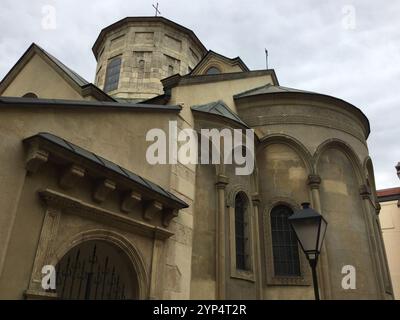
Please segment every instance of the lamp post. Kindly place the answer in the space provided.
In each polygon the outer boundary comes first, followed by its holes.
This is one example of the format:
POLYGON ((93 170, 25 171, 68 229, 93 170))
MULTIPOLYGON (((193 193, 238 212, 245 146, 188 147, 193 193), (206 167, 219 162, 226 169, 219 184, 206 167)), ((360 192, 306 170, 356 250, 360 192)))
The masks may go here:
POLYGON ((301 204, 303 209, 297 211, 292 215, 288 219, 296 235, 298 241, 309 262, 312 272, 315 300, 320 300, 319 295, 318 283, 317 279, 316 268, 323 241, 324 239, 327 226, 327 221, 316 211, 309 207, 310 203, 306 202, 301 204))

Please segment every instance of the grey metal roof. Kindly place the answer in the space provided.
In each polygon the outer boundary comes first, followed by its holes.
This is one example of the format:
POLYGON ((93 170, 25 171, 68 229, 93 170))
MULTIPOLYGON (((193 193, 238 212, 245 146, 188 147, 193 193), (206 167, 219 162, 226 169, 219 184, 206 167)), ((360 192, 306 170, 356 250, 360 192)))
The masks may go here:
POLYGON ((193 69, 189 74, 190 75, 191 75, 196 72, 203 63, 211 56, 216 56, 224 60, 230 61, 232 63, 237 63, 243 68, 245 72, 249 72, 250 70, 247 66, 239 56, 235 58, 229 58, 223 55, 211 50, 209 50, 205 56, 197 63, 193 69))
POLYGON ((273 93, 284 92, 305 93, 314 93, 316 92, 307 91, 291 88, 269 84, 248 90, 238 94, 234 95, 234 98, 238 98, 251 96, 263 94, 273 93))
POLYGON ((6 97, 0 96, 0 105, 18 105, 29 106, 50 107, 54 106, 67 107, 71 107, 102 108, 112 108, 133 110, 148 111, 154 110, 161 111, 180 111, 182 108, 178 105, 158 105, 154 104, 134 103, 127 103, 108 101, 79 100, 50 99, 34 98, 12 97, 6 97))
POLYGON ((248 127, 248 125, 235 113, 222 101, 220 99, 219 101, 213 102, 207 104, 201 105, 196 105, 191 107, 192 110, 200 112, 213 114, 221 116, 237 122, 246 127, 248 127))
POLYGON ((77 73, 68 67, 55 57, 42 48, 36 44, 35 44, 41 51, 59 67, 74 81, 80 86, 88 85, 90 83, 82 77, 77 73))
POLYGON ((50 133, 42 132, 23 140, 27 142, 32 139, 38 138, 43 139, 64 149, 86 159, 111 171, 130 180, 131 181, 150 191, 157 193, 162 197, 177 203, 182 208, 187 208, 188 204, 180 199, 170 192, 164 189, 160 186, 106 159, 92 152, 78 146, 50 133))

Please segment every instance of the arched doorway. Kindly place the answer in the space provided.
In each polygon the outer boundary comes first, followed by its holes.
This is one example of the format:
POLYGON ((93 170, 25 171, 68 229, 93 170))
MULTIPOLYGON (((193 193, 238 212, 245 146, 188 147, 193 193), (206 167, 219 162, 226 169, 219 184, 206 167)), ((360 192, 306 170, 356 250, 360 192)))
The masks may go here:
POLYGON ((88 240, 74 247, 66 253, 56 266, 56 290, 57 294, 60 299, 73 299, 114 300, 135 299, 139 298, 139 292, 138 277, 127 256, 120 248, 106 241, 100 240, 88 240))

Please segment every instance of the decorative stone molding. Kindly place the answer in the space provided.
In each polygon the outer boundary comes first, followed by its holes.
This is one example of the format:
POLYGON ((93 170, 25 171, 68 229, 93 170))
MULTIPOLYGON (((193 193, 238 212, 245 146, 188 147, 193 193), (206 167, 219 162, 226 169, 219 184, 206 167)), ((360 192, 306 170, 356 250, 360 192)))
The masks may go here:
POLYGON ((308 177, 307 182, 311 189, 319 189, 321 183, 321 179, 319 175, 314 174, 310 174, 308 177))
POLYGON ((33 144, 29 149, 26 161, 26 170, 31 173, 33 173, 37 172, 41 165, 48 161, 49 155, 47 151, 39 149, 39 148, 37 144, 33 144))
POLYGON ((48 292, 44 291, 28 289, 24 293, 25 298, 28 300, 57 300, 58 298, 58 297, 57 293, 48 292))
POLYGON ((23 140, 24 145, 28 148, 28 153, 26 161, 26 169, 30 172, 35 172, 43 163, 51 161, 57 172, 63 172, 59 178, 59 185, 64 189, 69 189, 74 187, 78 183, 80 179, 86 179, 85 186, 92 184, 94 187, 92 193, 92 198, 94 202, 103 203, 112 192, 116 192, 120 193, 117 197, 113 197, 113 202, 116 199, 122 199, 117 204, 122 212, 129 213, 135 209, 140 210, 145 219, 152 220, 156 213, 160 213, 157 222, 161 219, 163 225, 168 225, 171 219, 175 217, 180 209, 188 207, 188 204, 173 194, 152 182, 147 180, 124 168, 105 159, 100 161, 101 158, 93 153, 71 143, 66 144, 66 140, 49 133, 40 133, 23 140), (126 190, 130 190, 127 195, 126 190), (146 199, 145 203, 142 199, 146 199))
POLYGON ((162 223, 164 227, 168 227, 172 219, 178 216, 178 211, 175 209, 167 208, 169 209, 164 209, 163 214, 163 216, 162 223))
MULTIPOLYGON (((74 235, 62 243, 54 252, 50 264, 56 265, 66 253, 74 247, 87 241, 105 241, 113 245, 119 249, 125 254, 136 273, 138 279, 139 295, 138 299, 147 299, 149 291, 149 275, 146 269, 146 265, 143 258, 135 244, 119 233, 108 229, 94 229, 90 230, 84 231, 74 235)), ((160 228, 155 227, 155 236, 160 228)))
POLYGON ((108 179, 99 182, 96 187, 93 193, 93 198, 96 202, 100 203, 105 201, 108 195, 116 189, 116 184, 115 182, 108 179))
POLYGON ((217 176, 217 181, 216 183, 217 189, 225 189, 226 185, 229 183, 229 179, 228 177, 221 174, 220 174, 218 175, 217 176))
POLYGON ((240 192, 241 192, 245 193, 247 198, 250 200, 250 191, 244 185, 240 184, 235 184, 233 185, 229 185, 229 187, 227 187, 226 198, 225 202, 227 207, 234 207, 235 205, 235 201, 236 195, 240 192))
POLYGON ((142 198, 141 194, 137 193, 138 192, 131 191, 124 197, 121 203, 121 211, 125 212, 126 213, 130 212, 136 207, 139 205, 142 199, 142 198))
POLYGON ((259 206, 261 201, 261 198, 259 194, 257 193, 253 193, 251 197, 252 201, 254 206, 259 206))
POLYGON ((325 117, 310 110, 307 115, 287 114, 257 116, 248 116, 243 119, 250 127, 266 125, 283 124, 292 124, 311 125, 331 128, 348 133, 360 141, 365 145, 365 136, 361 129, 358 128, 353 121, 347 120, 348 116, 336 111, 330 110, 328 107, 325 111, 325 117))
POLYGON ((51 293, 48 297, 49 292, 44 292, 41 286, 42 273, 41 272, 43 266, 49 264, 53 253, 53 245, 58 232, 60 221, 61 211, 59 203, 49 203, 45 214, 37 249, 30 281, 28 289, 25 293, 27 297, 33 299, 35 295, 38 297, 44 294, 44 298, 52 298, 51 293))
POLYGON ((163 207, 161 203, 157 201, 149 201, 144 207, 143 213, 143 217, 146 221, 147 220, 151 221, 157 213, 162 211, 163 209, 163 207))
POLYGON ((85 169, 77 165, 70 165, 65 171, 62 175, 59 181, 60 186, 65 189, 68 189, 74 187, 78 180, 79 180, 84 177, 85 173, 85 169))
POLYGON ((371 190, 369 186, 365 184, 364 184, 360 186, 359 191, 360 196, 361 194, 362 199, 370 199, 371 195, 371 190))
POLYGON ((157 235, 157 238, 164 240, 172 236, 172 232, 166 229, 155 226, 130 217, 124 214, 120 214, 113 211, 100 208, 84 202, 80 200, 58 192, 48 189, 39 191, 40 197, 50 206, 54 206, 62 208, 62 214, 72 214, 96 221, 101 222, 106 225, 114 226, 116 228, 148 237, 153 238, 157 235))

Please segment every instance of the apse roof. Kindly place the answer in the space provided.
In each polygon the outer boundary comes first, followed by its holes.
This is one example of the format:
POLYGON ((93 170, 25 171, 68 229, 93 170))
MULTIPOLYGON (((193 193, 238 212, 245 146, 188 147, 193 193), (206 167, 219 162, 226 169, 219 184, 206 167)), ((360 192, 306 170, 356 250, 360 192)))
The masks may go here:
POLYGON ((314 93, 316 92, 307 91, 291 88, 280 86, 269 84, 248 90, 238 94, 234 95, 234 98, 238 98, 251 96, 256 95, 271 93, 285 92, 304 93, 314 93))
POLYGON ((24 142, 34 139, 43 139, 74 154, 87 160, 128 179, 133 182, 148 190, 156 193, 163 197, 178 203, 181 208, 187 208, 188 204, 160 186, 106 159, 92 152, 78 146, 50 133, 43 132, 24 139, 24 142))
POLYGON ((234 99, 238 99, 261 95, 267 95, 272 94, 275 98, 277 95, 296 94, 303 94, 307 95, 316 99, 326 99, 330 100, 339 105, 344 107, 350 112, 356 115, 363 125, 365 130, 365 138, 368 138, 370 131, 370 126, 368 118, 364 114, 360 109, 353 105, 339 98, 315 92, 302 90, 280 86, 278 85, 267 84, 262 86, 248 90, 233 96, 234 99))
POLYGON ((218 101, 217 101, 202 105, 196 105, 191 107, 192 110, 200 112, 218 115, 229 119, 239 123, 244 126, 247 127, 249 126, 235 113, 222 101, 220 100, 218 101))

